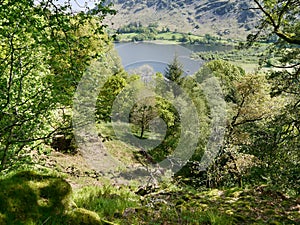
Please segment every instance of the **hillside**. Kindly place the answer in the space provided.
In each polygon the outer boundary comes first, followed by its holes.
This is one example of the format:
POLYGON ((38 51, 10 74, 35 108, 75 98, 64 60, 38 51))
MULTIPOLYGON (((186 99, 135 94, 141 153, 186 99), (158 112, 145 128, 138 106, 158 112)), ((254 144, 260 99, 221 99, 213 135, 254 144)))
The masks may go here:
POLYGON ((250 30, 254 28, 257 20, 254 12, 249 10, 251 4, 252 4, 250 0, 243 0, 241 1, 233 0, 154 0, 112 0, 114 7, 118 12, 116 16, 109 18, 112 23, 112 27, 116 29, 133 22, 139 22, 145 26, 155 22, 160 28, 169 28, 171 31, 175 31, 195 34, 200 35, 208 34, 221 36, 225 38, 244 38, 250 30))

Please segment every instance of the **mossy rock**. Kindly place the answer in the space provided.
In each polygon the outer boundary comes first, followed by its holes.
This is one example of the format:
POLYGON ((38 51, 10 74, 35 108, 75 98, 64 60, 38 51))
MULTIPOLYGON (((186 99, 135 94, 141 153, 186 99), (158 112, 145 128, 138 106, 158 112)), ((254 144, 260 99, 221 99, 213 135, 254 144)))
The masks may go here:
POLYGON ((272 220, 274 221, 269 222, 270 225, 281 225, 283 223, 276 221, 272 220))
POLYGON ((6 220, 6 216, 5 215, 0 213, 0 224, 6 224, 7 223, 6 220))
POLYGON ((55 176, 43 175, 30 171, 23 171, 7 177, 0 179, 0 188, 1 186, 0 199, 0 221, 3 220, 7 221, 0 224, 18 224, 23 223, 27 224, 34 221, 44 220, 52 216, 56 216, 63 213, 67 208, 68 210, 71 200, 71 185, 63 179, 55 176))
POLYGON ((98 214, 94 212, 81 208, 76 208, 67 214, 68 220, 67 218, 68 223, 66 224, 75 225, 94 225, 103 224, 98 214))

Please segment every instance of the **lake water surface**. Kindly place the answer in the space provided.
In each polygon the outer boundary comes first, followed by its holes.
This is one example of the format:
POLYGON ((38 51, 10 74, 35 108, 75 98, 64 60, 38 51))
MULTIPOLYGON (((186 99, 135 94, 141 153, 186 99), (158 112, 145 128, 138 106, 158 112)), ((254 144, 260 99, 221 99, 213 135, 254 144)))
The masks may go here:
POLYGON ((147 65, 153 68, 154 71, 164 73, 167 66, 173 60, 176 55, 182 64, 185 75, 191 75, 197 72, 203 64, 205 62, 202 60, 194 60, 190 57, 193 51, 214 51, 218 50, 221 51, 228 50, 232 47, 217 45, 219 46, 203 45, 184 45, 184 46, 172 44, 158 44, 146 42, 139 42, 135 43, 132 42, 128 43, 116 43, 115 46, 118 53, 122 61, 125 70, 130 71, 139 68, 144 65, 147 65))

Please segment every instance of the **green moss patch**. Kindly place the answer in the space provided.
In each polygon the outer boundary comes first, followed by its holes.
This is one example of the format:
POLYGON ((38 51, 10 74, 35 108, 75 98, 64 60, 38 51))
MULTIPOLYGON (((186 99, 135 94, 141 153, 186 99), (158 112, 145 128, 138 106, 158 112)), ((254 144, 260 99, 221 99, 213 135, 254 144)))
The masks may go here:
POLYGON ((97 213, 81 208, 75 208, 75 204, 72 200, 72 190, 70 184, 62 178, 50 175, 40 174, 30 171, 25 171, 9 175, 8 175, 0 180, 0 185, 1 189, 0 196, 0 224, 3 225, 19 224, 34 225, 43 224, 76 225, 90 225, 105 224, 100 218, 97 213))
POLYGON ((0 212, 3 216, 0 217, 7 223, 14 223, 21 222, 26 223, 30 221, 45 220, 50 216, 61 214, 68 207, 70 202, 71 188, 67 182, 61 178, 50 176, 40 175, 30 171, 20 172, 0 180, 1 191, 0 194, 0 212))

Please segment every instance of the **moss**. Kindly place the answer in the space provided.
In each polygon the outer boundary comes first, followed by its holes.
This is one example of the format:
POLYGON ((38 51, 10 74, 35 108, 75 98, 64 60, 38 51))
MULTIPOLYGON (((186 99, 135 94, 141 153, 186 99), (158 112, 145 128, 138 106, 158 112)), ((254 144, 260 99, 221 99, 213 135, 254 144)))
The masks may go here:
POLYGON ((68 208, 70 203, 71 187, 66 181, 61 178, 45 175, 38 174, 31 171, 23 171, 18 173, 8 176, 0 180, 1 191, 0 194, 0 211, 1 217, 6 218, 7 224, 27 223, 33 223, 32 221, 44 220, 53 215, 57 216, 57 215, 61 214, 68 208))
POLYGON ((281 225, 283 223, 276 221, 272 221, 268 223, 271 225, 281 225))
POLYGON ((7 223, 6 218, 6 216, 4 214, 0 213, 0 224, 6 224, 7 223))
POLYGON ((139 200, 138 196, 137 196, 126 189, 118 189, 111 186, 105 186, 103 187, 86 187, 82 189, 75 193, 74 200, 76 204, 80 207, 97 212, 101 217, 105 217, 109 220, 113 220, 117 216, 123 213, 126 208, 138 206, 138 202, 139 200))
POLYGON ((82 208, 78 208, 73 210, 67 214, 68 220, 67 224, 74 225, 89 225, 94 224, 92 225, 103 224, 98 214, 94 212, 82 208))

